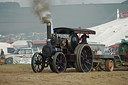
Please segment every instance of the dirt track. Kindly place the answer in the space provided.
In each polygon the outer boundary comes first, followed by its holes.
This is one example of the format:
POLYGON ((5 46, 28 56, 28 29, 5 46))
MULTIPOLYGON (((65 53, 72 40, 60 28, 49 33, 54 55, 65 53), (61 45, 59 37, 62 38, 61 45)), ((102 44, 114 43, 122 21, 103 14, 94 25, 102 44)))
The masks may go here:
POLYGON ((58 74, 56 73, 52 73, 50 69, 49 68, 45 69, 42 73, 33 73, 33 72, 30 65, 0 65, 0 85, 128 85, 128 69, 123 69, 116 71, 110 72, 98 71, 94 71, 87 73, 83 73, 77 72, 76 73, 74 69, 68 69, 67 72, 58 74))

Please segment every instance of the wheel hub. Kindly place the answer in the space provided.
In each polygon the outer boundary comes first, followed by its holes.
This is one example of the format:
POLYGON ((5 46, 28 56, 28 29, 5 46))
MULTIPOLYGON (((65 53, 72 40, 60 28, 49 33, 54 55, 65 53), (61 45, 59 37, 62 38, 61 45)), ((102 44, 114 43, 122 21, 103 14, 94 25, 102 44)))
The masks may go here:
POLYGON ((38 65, 42 64, 41 63, 38 59, 35 64, 38 65))
POLYGON ((113 63, 111 61, 109 67, 112 68, 113 67, 113 63))

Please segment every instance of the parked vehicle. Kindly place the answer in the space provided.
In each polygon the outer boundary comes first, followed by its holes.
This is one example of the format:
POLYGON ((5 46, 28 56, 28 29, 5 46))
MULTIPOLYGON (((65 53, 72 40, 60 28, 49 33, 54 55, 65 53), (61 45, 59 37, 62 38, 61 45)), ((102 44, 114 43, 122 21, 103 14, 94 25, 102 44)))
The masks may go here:
POLYGON ((40 51, 36 48, 20 48, 16 50, 15 50, 13 54, 6 55, 5 59, 6 57, 6 64, 17 64, 22 62, 25 63, 24 61, 25 61, 26 58, 26 63, 29 58, 29 61, 28 62, 31 62, 31 60, 30 60, 33 54, 36 52, 38 52, 40 51))

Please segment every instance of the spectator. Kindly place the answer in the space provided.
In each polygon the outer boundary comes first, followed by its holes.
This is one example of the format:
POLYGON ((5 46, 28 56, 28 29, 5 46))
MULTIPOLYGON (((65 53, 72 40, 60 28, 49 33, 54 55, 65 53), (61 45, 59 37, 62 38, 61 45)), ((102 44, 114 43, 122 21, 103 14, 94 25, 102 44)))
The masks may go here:
POLYGON ((110 47, 109 49, 109 54, 112 55, 113 55, 112 49, 110 47))
POLYGON ((98 55, 102 55, 102 53, 100 49, 98 47, 97 54, 98 55))
POLYGON ((1 59, 4 59, 4 52, 2 48, 1 51, 1 59))
POLYGON ((105 50, 104 54, 106 55, 110 55, 109 54, 108 50, 105 50))
POLYGON ((92 51, 93 55, 96 55, 96 50, 94 48, 92 51))

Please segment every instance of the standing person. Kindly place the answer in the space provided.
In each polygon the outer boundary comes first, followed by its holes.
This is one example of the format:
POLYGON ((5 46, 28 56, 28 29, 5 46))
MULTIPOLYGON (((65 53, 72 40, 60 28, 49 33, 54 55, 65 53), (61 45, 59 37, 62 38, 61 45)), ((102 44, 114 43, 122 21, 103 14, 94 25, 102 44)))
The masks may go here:
POLYGON ((4 52, 2 48, 1 51, 1 59, 4 59, 4 52))
POLYGON ((100 49, 98 47, 97 54, 98 55, 102 55, 102 53, 100 49))
POLYGON ((96 55, 96 50, 94 48, 92 51, 93 55, 96 55))
POLYGON ((85 34, 84 33, 81 37, 82 41, 81 43, 83 44, 87 44, 87 38, 88 38, 90 37, 85 34))

